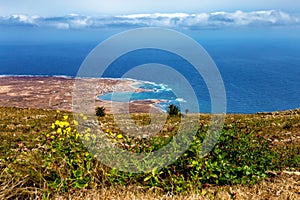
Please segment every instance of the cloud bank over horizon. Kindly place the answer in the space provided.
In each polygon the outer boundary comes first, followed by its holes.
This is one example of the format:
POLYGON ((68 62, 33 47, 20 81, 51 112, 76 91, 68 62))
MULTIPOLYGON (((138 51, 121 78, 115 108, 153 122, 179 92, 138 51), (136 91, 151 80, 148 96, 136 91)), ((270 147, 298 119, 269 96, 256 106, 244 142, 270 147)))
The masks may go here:
POLYGON ((263 11, 242 12, 244 11, 226 12, 200 13, 196 14, 178 13, 164 13, 142 14, 119 15, 94 17, 75 14, 70 14, 65 16, 53 17, 46 17, 23 15, 13 15, 0 17, 0 27, 44 27, 60 29, 74 29, 97 28, 121 28, 150 27, 180 28, 191 29, 208 29, 232 27, 255 27, 264 26, 262 27, 271 26, 296 26, 300 25, 300 20, 299 16, 294 16, 284 12, 276 10, 261 10, 263 11))

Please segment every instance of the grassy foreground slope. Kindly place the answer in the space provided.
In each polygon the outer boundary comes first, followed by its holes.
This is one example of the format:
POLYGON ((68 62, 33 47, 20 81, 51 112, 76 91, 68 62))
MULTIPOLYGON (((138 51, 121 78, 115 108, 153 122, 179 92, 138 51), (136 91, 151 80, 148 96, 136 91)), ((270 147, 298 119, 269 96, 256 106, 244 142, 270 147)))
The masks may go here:
MULTIPOLYGON (((102 199, 131 199, 135 197, 141 199, 158 199, 162 198, 171 199, 232 199, 247 199, 251 197, 255 199, 298 199, 300 194, 300 177, 296 174, 287 173, 300 171, 300 110, 248 115, 231 114, 227 116, 221 137, 212 152, 204 158, 199 158, 199 151, 209 123, 210 115, 201 115, 199 123, 199 129, 194 142, 188 151, 175 162, 163 169, 144 174, 132 174, 118 171, 101 164, 87 152, 77 135, 74 122, 71 113, 48 110, 0 107, 0 199, 33 198, 52 198, 56 197, 80 199, 86 197, 102 199)), ((168 143, 177 133, 179 117, 169 118, 164 128, 156 137, 146 140, 133 138, 120 131, 113 122, 113 117, 109 115, 98 118, 108 138, 118 146, 132 152, 152 152, 168 143)), ((132 117, 139 125, 146 125, 149 121, 148 115, 136 114, 132 117)), ((86 138, 93 133, 88 132, 79 137, 86 138)))

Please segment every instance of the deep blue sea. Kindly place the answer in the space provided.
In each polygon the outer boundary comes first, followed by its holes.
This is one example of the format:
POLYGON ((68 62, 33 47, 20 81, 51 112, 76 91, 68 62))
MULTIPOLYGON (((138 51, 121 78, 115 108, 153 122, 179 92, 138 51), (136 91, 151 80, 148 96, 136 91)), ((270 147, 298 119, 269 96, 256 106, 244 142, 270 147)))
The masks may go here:
MULTIPOLYGON (((238 38, 218 40, 210 39, 200 39, 198 40, 214 60, 222 76, 226 90, 227 100, 227 113, 251 113, 292 109, 300 107, 300 39, 280 38, 258 38, 246 39, 242 37, 238 38)), ((0 75, 43 75, 52 76, 57 75, 76 76, 78 70, 81 64, 90 51, 99 43, 86 40, 81 42, 62 42, 10 44, 0 44, 0 75)), ((204 81, 195 71, 187 61, 177 56, 167 52, 151 49, 146 49, 132 52, 118 58, 104 73, 104 77, 113 78, 120 78, 125 73, 132 68, 139 65, 149 63, 159 63, 170 66, 180 72, 192 84, 199 99, 201 112, 209 113, 211 108, 209 94, 204 81)), ((156 92, 149 93, 145 92, 134 94, 130 100, 145 99, 155 99, 184 100, 184 97, 176 97, 169 89, 161 90, 159 83, 136 86, 146 89, 151 89, 156 92)), ((108 95, 102 98, 110 98, 108 95)))

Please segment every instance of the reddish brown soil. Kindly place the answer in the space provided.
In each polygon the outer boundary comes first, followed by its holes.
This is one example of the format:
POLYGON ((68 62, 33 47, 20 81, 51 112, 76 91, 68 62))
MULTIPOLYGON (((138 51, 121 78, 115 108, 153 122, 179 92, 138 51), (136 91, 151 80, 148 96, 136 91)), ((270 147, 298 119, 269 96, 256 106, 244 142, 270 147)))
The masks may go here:
MULTIPOLYGON (((0 106, 32 108, 55 109, 72 111, 73 90, 74 88, 75 79, 62 77, 0 77, 0 106)), ((95 106, 103 106, 106 108, 106 112, 111 113, 112 107, 116 108, 113 110, 121 113, 128 112, 128 106, 126 103, 116 102, 112 103, 109 101, 101 101, 96 98, 96 96, 114 91, 119 91, 132 90, 131 85, 135 82, 128 80, 98 79, 97 92, 95 96, 95 106)), ((137 113, 138 112, 148 113, 149 109, 153 107, 154 101, 137 101, 129 103, 129 111, 137 113)), ((85 80, 87 84, 92 80, 85 80)))

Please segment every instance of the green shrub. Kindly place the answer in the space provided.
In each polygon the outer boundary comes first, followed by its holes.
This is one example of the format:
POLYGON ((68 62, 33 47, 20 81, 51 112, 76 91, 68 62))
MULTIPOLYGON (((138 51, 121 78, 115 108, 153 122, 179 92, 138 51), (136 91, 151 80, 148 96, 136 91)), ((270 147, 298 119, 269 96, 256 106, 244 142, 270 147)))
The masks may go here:
POLYGON ((102 106, 100 107, 96 107, 95 111, 96 109, 96 116, 103 117, 106 115, 105 110, 106 109, 102 106))
MULTIPOLYGON (((151 173, 141 174, 133 174, 121 172, 116 173, 119 181, 128 184, 129 179, 131 184, 141 184, 147 187, 160 187, 166 191, 183 192, 190 189, 199 190, 207 185, 243 184, 250 183, 254 183, 267 176, 266 171, 271 170, 281 170, 281 163, 282 159, 279 152, 273 151, 272 147, 272 143, 268 140, 255 133, 247 134, 239 133, 233 130, 224 130, 216 144, 210 153, 204 157, 201 156, 202 143, 206 133, 199 130, 194 141, 186 152, 177 160, 172 164, 162 169, 158 170, 154 169, 151 173)), ((285 159, 289 159, 289 165, 293 162, 287 155, 285 159)), ((297 163, 293 163, 294 167, 297 166, 297 163)), ((153 142, 150 144, 154 145, 157 143, 153 142)), ((153 149, 160 149, 154 146, 153 149)), ((168 156, 166 156, 165 160, 168 160, 168 156)), ((161 143, 156 144, 161 146, 161 143)))
POLYGON ((168 106, 168 110, 167 111, 170 116, 178 116, 180 114, 179 109, 179 107, 175 105, 172 104, 168 106))
POLYGON ((46 188, 53 190, 65 192, 71 189, 84 188, 88 187, 90 182, 93 180, 92 173, 94 162, 93 158, 83 145, 82 140, 86 138, 90 133, 90 129, 86 129, 84 133, 79 134, 74 127, 79 124, 76 120, 70 121, 68 116, 62 116, 63 120, 56 120, 52 125, 52 131, 44 134, 40 141, 43 148, 42 159, 44 170, 44 175, 43 179, 46 180, 46 188))

